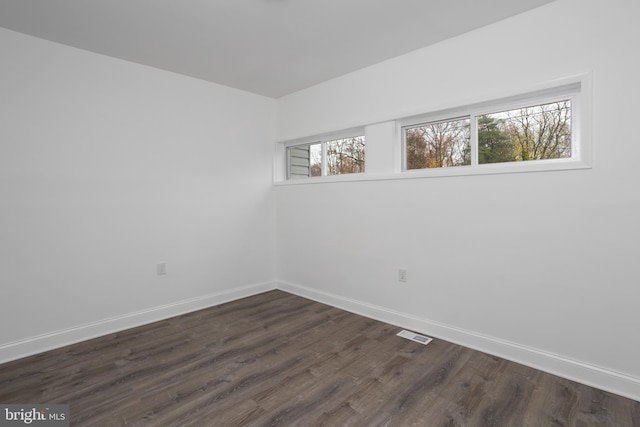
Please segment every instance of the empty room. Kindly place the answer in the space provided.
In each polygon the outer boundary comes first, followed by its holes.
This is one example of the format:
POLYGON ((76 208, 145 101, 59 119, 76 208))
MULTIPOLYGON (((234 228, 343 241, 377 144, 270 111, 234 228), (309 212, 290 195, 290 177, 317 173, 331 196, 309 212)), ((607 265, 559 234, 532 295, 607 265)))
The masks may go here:
POLYGON ((640 157, 640 133, 633 128, 640 92, 640 3, 630 0, 448 0, 181 0, 0 0, 0 425, 119 426, 640 426, 640 280, 635 266, 640 242, 640 167, 628 164, 640 157))

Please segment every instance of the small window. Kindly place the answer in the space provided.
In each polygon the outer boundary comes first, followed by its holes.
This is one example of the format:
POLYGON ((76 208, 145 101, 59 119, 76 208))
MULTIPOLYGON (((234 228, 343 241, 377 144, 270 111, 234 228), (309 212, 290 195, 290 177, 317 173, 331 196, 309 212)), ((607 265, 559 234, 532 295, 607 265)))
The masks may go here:
POLYGON ((403 170, 464 167, 479 171, 481 166, 510 163, 515 169, 520 164, 536 162, 546 164, 551 162, 574 161, 580 160, 575 132, 576 114, 575 101, 579 94, 579 87, 573 85, 556 90, 549 90, 542 93, 471 106, 433 114, 434 120, 429 120, 430 115, 402 120, 403 170))
POLYGON ((318 142, 297 145, 287 146, 287 179, 295 179, 322 176, 363 173, 365 169, 365 139, 363 135, 342 138, 322 140, 318 142))

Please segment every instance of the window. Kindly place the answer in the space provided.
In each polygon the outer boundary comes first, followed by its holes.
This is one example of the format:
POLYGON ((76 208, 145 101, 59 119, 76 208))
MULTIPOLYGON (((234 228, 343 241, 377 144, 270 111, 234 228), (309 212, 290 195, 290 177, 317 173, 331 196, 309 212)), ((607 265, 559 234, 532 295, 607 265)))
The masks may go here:
MULTIPOLYGON (((512 95, 476 103, 457 104, 451 99, 452 108, 437 110, 413 116, 391 117, 365 125, 324 134, 282 141, 276 143, 274 161, 274 182, 278 185, 294 185, 381 180, 436 178, 455 176, 557 171, 591 168, 591 77, 588 73, 547 82, 520 92, 509 91, 512 95), (366 174, 365 169, 365 138, 366 134, 366 174)), ((427 100, 427 104, 447 104, 447 100, 427 100)))
POLYGON ((410 120, 402 126, 403 151, 403 170, 463 167, 476 167, 486 165, 505 163, 516 165, 523 162, 577 160, 577 149, 574 106, 580 87, 572 86, 535 95, 464 108, 437 115, 430 121, 428 116, 410 120))
POLYGON ((287 154, 287 179, 294 179, 324 176, 358 173, 364 172, 365 164, 365 137, 361 135, 332 139, 328 139, 310 143, 288 146, 286 150, 287 154))
POLYGON ((478 164, 550 159, 571 158, 571 99, 546 104, 520 108, 491 114, 487 114, 477 117, 478 159, 478 164))

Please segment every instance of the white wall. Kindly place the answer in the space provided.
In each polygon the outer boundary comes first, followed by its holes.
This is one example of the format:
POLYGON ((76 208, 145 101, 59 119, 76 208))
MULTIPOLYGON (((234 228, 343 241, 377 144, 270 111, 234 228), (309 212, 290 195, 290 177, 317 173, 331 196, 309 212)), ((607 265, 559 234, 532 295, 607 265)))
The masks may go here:
POLYGON ((342 77, 278 100, 278 140, 284 140, 492 99, 577 74, 591 73, 593 85, 593 168, 587 170, 401 180, 277 186, 278 276, 284 288, 421 329, 446 338, 499 354, 635 398, 640 399, 639 281, 636 266, 640 237, 639 140, 637 127, 638 77, 639 3, 622 0, 608 2, 559 0, 554 3, 470 33, 342 77), (398 284, 397 268, 408 268, 408 284, 398 284), (305 240, 305 251, 293 243, 305 240))
POLYGON ((85 52, 0 29, 0 361, 273 287, 272 278, 279 277, 281 287, 505 356, 640 399, 638 281, 634 263, 640 238, 638 193, 640 146, 635 126, 638 85, 636 2, 560 0, 544 7, 479 30, 274 101, 221 86, 85 52), (487 100, 585 71, 593 74, 593 170, 271 187, 271 158, 277 107, 279 141, 487 100), (408 268, 408 284, 398 285, 397 268, 408 268), (156 276, 155 265, 168 261, 168 275, 156 276))
POLYGON ((0 361, 91 336, 272 287, 275 274, 274 208, 271 185, 275 114, 275 100, 84 51, 0 29, 0 289, 0 361), (167 261, 168 275, 156 276, 156 262, 167 261))

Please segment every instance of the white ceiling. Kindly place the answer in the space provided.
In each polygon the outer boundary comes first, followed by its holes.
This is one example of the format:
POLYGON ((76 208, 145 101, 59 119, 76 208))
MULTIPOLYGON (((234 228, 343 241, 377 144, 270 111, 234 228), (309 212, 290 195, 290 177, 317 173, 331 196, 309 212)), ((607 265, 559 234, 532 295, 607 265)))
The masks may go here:
POLYGON ((350 72, 472 30, 545 4, 553 0, 202 0, 0 0, 0 26, 16 31, 91 51, 211 81, 251 92, 276 98, 350 72))

